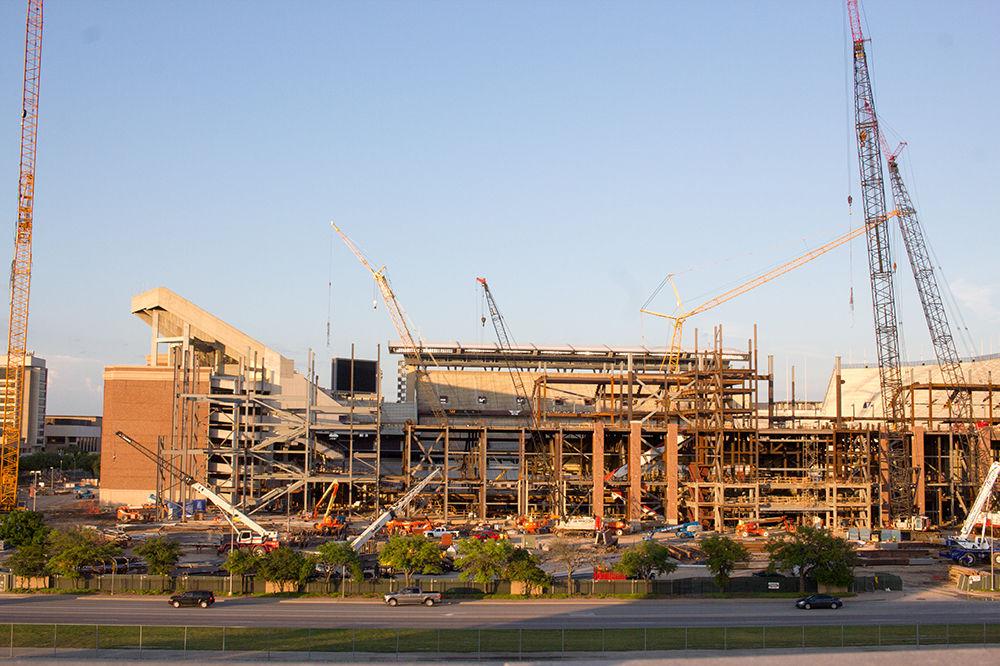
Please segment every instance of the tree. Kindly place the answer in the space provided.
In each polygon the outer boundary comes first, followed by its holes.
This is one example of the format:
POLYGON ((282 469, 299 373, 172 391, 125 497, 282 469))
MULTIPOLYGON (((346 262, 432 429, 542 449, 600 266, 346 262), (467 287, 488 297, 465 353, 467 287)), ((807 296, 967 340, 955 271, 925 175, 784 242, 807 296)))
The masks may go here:
POLYGON ((162 537, 155 537, 146 540, 135 549, 136 554, 143 558, 146 562, 150 573, 158 575, 170 575, 181 557, 181 546, 176 541, 162 537))
POLYGON ((28 543, 17 548, 6 561, 11 570, 15 575, 25 577, 35 577, 44 576, 47 572, 48 555, 44 543, 28 543))
POLYGON ((750 554, 744 545, 728 537, 720 535, 713 535, 702 540, 699 546, 707 557, 706 566, 712 574, 720 589, 724 592, 728 591, 730 578, 737 562, 749 560, 750 554))
POLYGON ((382 565, 403 572, 406 586, 410 586, 413 573, 433 574, 442 572, 440 547, 434 542, 421 535, 397 535, 390 538, 383 548, 379 556, 379 561, 382 565))
POLYGON ((53 573, 74 578, 80 578, 82 567, 95 565, 121 554, 122 550, 118 545, 106 541, 94 531, 76 528, 69 530, 53 530, 48 537, 48 548, 50 556, 47 566, 53 573))
POLYGON ((656 574, 665 574, 673 572, 677 567, 676 562, 670 557, 669 550, 664 546, 654 541, 650 540, 641 542, 623 551, 621 558, 615 569, 632 579, 650 579, 656 574))
POLYGON ((346 570, 350 569, 352 578, 360 581, 363 577, 360 556, 348 542, 340 541, 328 541, 318 547, 318 561, 326 565, 325 580, 328 584, 335 567, 341 567, 341 588, 342 596, 346 594, 346 586, 344 582, 346 570))
POLYGON ((284 592, 289 584, 303 583, 314 568, 314 562, 301 553, 286 546, 282 546, 268 552, 259 558, 258 572, 265 581, 276 583, 280 592, 284 592))
POLYGON ((515 549, 508 540, 488 539, 480 540, 472 538, 462 539, 458 544, 458 555, 454 564, 461 570, 460 577, 464 580, 471 580, 485 585, 493 583, 502 577, 513 559, 515 549))
POLYGON ((799 590, 804 593, 806 579, 811 578, 819 583, 834 585, 849 585, 853 579, 853 569, 858 563, 858 557, 852 545, 844 539, 834 536, 825 530, 803 526, 798 528, 789 541, 773 540, 767 544, 766 548, 769 554, 772 568, 797 571, 799 579, 799 590))
POLYGON ((222 566, 232 576, 248 576, 256 573, 261 558, 249 549, 243 549, 238 548, 230 550, 225 561, 222 566))
POLYGON ((516 581, 524 583, 528 594, 536 587, 543 587, 551 584, 551 577, 539 565, 538 559, 526 549, 516 548, 513 552, 510 560, 504 570, 504 577, 511 581, 516 581))
POLYGON ((26 544, 39 543, 44 543, 48 535, 48 530, 41 513, 30 511, 12 511, 5 516, 0 524, 0 540, 4 541, 6 547, 18 548, 26 544))
POLYGON ((75 447, 69 447, 57 453, 48 453, 42 452, 21 456, 19 463, 19 470, 23 473, 35 471, 46 471, 52 468, 62 470, 83 470, 99 477, 100 454, 82 451, 75 447))
POLYGON ((582 564, 589 560, 588 554, 580 549, 579 545, 564 539, 557 539, 550 542, 549 549, 546 556, 547 560, 559 564, 567 573, 567 592, 572 595, 573 589, 572 577, 574 571, 582 564))

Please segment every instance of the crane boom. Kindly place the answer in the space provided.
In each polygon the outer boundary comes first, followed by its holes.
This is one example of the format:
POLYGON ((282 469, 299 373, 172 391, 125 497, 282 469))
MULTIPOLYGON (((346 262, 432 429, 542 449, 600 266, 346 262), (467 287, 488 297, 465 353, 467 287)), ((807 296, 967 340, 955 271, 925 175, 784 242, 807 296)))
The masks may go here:
POLYGON ((272 540, 277 540, 277 533, 264 528, 251 518, 193 477, 121 431, 117 431, 115 435, 124 441, 158 466, 170 472, 191 488, 205 497, 222 511, 228 522, 235 527, 235 523, 241 523, 263 539, 272 540))
MULTIPOLYGON (((522 373, 510 356, 504 356, 505 363, 511 376, 518 402, 528 413, 531 437, 530 443, 532 448, 540 452, 544 443, 544 438, 540 430, 537 413, 534 409, 524 383, 522 373)), ((513 350, 512 337, 486 279, 478 276, 477 281, 482 287, 500 347, 509 352, 513 350)), ((559 483, 554 483, 549 486, 550 513, 560 513, 563 506, 562 491, 559 483)), ((555 472, 548 455, 534 456, 541 469, 541 473, 544 478, 553 478, 555 472)))
MULTIPOLYGON (((895 206, 899 213, 898 219, 903 241, 917 288, 936 359, 945 382, 954 386, 965 384, 965 379, 956 345, 949 322, 922 227, 900 171, 897 154, 891 154, 887 160, 892 194, 895 206)), ((991 462, 988 456, 977 455, 976 436, 977 431, 973 415, 971 391, 958 389, 951 398, 952 414, 966 425, 967 431, 966 467, 969 477, 974 483, 980 480, 980 472, 985 472, 991 462)))
POLYGON ((861 190, 867 233, 867 246, 883 412, 887 428, 882 456, 889 475, 883 481, 888 501, 886 508, 891 519, 906 519, 913 516, 915 484, 905 441, 899 431, 905 420, 897 320, 893 279, 894 268, 887 226, 873 223, 885 216, 886 208, 879 129, 858 0, 846 0, 852 36, 855 126, 861 190))
MULTIPOLYGON (((403 342, 413 353, 417 361, 415 370, 418 374, 423 374, 427 384, 434 394, 431 407, 435 417, 440 420, 442 425, 448 425, 447 413, 441 407, 440 397, 426 370, 426 363, 423 352, 423 344, 413 335, 407 318, 392 288, 386 273, 386 266, 375 269, 360 249, 335 223, 331 221, 331 226, 348 248, 360 262, 371 274, 379 290, 388 311, 394 327, 403 342)), ((432 363, 434 355, 430 355, 432 363)))
POLYGON ((883 405, 885 418, 891 429, 897 428, 905 418, 901 396, 902 386, 898 332, 893 284, 893 264, 887 226, 870 223, 885 216, 886 209, 879 130, 870 75, 861 24, 858 0, 847 0, 852 33, 854 82, 855 124, 864 215, 869 228, 867 236, 868 254, 883 405))
MULTIPOLYGON (((676 372, 679 368, 679 364, 682 328, 687 319, 723 304, 779 277, 847 243, 865 233, 869 230, 870 225, 866 224, 849 231, 825 244, 776 267, 700 304, 692 309, 680 314, 670 315, 642 308, 642 313, 673 320, 674 328, 668 353, 668 364, 670 372, 676 372)), ((881 225, 888 219, 896 215, 898 211, 892 211, 873 223, 881 225)))
MULTIPOLYGON (((484 294, 491 317, 492 323, 500 345, 503 350, 510 352, 514 348, 509 330, 487 282, 485 277, 476 277, 477 282, 482 286, 484 294)), ((530 419, 534 424, 534 418, 529 397, 521 373, 512 360, 505 357, 507 367, 512 379, 518 403, 527 411, 530 419)))
POLYGON ((18 210, 10 277, 10 301, 6 377, 2 415, 2 435, 0 439, 0 511, 8 511, 16 508, 24 389, 24 366, 26 354, 32 257, 33 212, 35 193, 35 173, 37 150, 38 109, 40 85, 43 14, 43 0, 28 0, 27 7, 22 98, 19 183, 18 190, 18 210))
POLYGON ((357 552, 380 530, 401 511, 406 508, 417 495, 432 482, 441 471, 440 467, 434 469, 413 486, 394 504, 380 515, 359 535, 350 544, 357 552))
POLYGON ((1000 474, 1000 462, 993 462, 988 469, 984 481, 976 498, 969 512, 958 536, 958 541, 968 544, 973 529, 980 518, 991 496, 1000 474))

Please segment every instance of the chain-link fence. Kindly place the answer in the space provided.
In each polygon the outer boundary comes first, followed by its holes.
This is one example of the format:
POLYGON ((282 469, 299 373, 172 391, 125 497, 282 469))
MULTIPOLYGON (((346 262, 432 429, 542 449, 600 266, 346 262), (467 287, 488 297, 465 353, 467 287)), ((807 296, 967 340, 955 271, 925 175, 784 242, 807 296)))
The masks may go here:
POLYGON ((217 653, 243 653, 268 657, 274 652, 308 659, 340 654, 400 654, 507 658, 561 654, 693 650, 748 650, 769 648, 907 646, 1000 643, 1000 624, 969 624, 847 625, 803 626, 691 627, 592 629, 394 629, 354 628, 327 629, 293 628, 26 624, 0 625, 0 635, 8 645, 8 656, 85 655, 107 656, 148 652, 164 656, 169 652, 199 652, 205 658, 217 653))

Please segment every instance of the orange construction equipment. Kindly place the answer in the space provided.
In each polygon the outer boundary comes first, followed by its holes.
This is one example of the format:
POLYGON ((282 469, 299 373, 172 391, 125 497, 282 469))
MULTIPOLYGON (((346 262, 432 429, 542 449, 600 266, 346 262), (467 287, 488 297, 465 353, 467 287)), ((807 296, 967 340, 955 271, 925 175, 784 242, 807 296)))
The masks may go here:
POLYGON ((2 435, 0 439, 0 511, 10 511, 16 508, 23 397, 24 366, 26 353, 32 257, 33 213, 35 186, 35 172, 43 17, 43 0, 28 0, 27 9, 21 125, 20 161, 17 222, 14 237, 14 250, 10 274, 10 301, 5 396, 2 407, 2 435))
POLYGON ((321 519, 314 524, 314 529, 319 533, 325 536, 340 536, 347 526, 347 522, 346 517, 341 515, 335 516, 331 516, 333 506, 339 486, 339 482, 332 481, 314 507, 313 518, 318 518, 319 509, 325 500, 327 502, 325 511, 321 519))
POLYGON ((737 537, 767 537, 769 534, 767 528, 763 526, 757 521, 745 521, 737 525, 736 530, 737 537))
POLYGON ((386 529, 389 534, 422 534, 427 531, 433 529, 433 524, 428 519, 395 519, 390 521, 386 525, 386 529))
POLYGON ((737 535, 741 537, 765 537, 769 536, 769 529, 777 529, 789 533, 794 533, 796 529, 795 524, 786 516, 763 518, 758 520, 742 521, 737 525, 736 530, 737 535))
POLYGON ((158 507, 154 504, 144 504, 139 506, 128 506, 130 505, 119 506, 116 511, 116 517, 118 522, 123 523, 141 523, 155 521, 158 507))
POLYGON ((538 534, 546 532, 550 530, 554 520, 550 517, 518 516, 515 520, 515 526, 527 534, 538 534))

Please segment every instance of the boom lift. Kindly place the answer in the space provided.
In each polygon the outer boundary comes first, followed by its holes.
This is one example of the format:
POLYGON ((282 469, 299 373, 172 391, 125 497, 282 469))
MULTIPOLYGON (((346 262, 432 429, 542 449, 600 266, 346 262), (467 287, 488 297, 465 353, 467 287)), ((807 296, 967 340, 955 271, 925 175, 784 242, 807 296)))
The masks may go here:
MULTIPOLYGON (((237 534, 231 545, 238 548, 251 548, 255 553, 262 554, 275 549, 280 545, 277 532, 265 529, 248 516, 203 484, 199 482, 179 468, 121 431, 114 434, 162 469, 178 477, 181 481, 206 498, 221 510, 225 518, 237 534), (246 528, 241 528, 237 523, 241 523, 246 528)), ((219 547, 219 553, 225 552, 230 549, 230 542, 224 540, 219 547)))
POLYGON ((333 481, 328 486, 321 497, 316 503, 313 514, 314 519, 319 517, 319 510, 324 501, 327 501, 326 509, 320 521, 314 524, 314 529, 319 533, 325 536, 335 535, 340 535, 346 527, 347 522, 345 516, 340 515, 336 516, 331 515, 337 492, 339 485, 339 481, 333 481))
POLYGON ((24 365, 26 356, 32 257, 33 212, 35 192, 35 169, 37 150, 37 138, 43 17, 43 0, 28 0, 27 8, 22 98, 20 159, 17 221, 14 237, 14 250, 10 274, 10 300, 5 395, 2 407, 2 434, 0 438, 0 511, 11 511, 17 506, 17 495, 24 387, 24 365))
POLYGON ((410 488, 399 500, 380 515, 359 535, 351 541, 352 548, 356 551, 360 551, 366 543, 372 539, 385 525, 395 518, 397 514, 404 510, 441 472, 441 468, 433 468, 430 473, 410 488))
MULTIPOLYGON (((441 421, 441 425, 448 425, 447 413, 441 406, 441 401, 434 384, 427 375, 426 364, 423 354, 423 344, 411 332, 411 328, 405 313, 397 299, 386 274, 386 265, 376 270, 357 246, 335 223, 331 221, 331 226, 348 248, 371 274, 380 292, 396 331, 404 344, 413 354, 417 361, 415 369, 416 373, 424 376, 426 383, 434 394, 431 406, 433 415, 441 421)), ((431 362, 435 360, 431 354, 431 362)))

